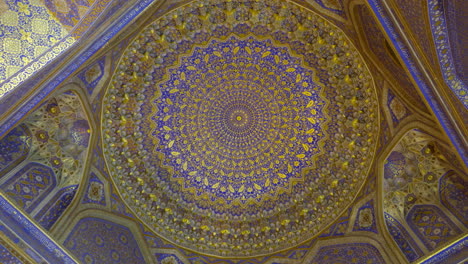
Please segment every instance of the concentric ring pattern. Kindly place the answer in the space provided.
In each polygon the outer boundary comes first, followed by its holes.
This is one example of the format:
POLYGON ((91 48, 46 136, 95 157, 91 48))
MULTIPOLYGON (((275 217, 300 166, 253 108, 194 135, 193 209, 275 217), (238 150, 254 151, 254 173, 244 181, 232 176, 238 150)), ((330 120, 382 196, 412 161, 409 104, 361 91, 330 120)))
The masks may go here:
POLYGON ((171 168, 173 176, 189 194, 183 200, 196 200, 199 205, 207 202, 203 200, 215 200, 219 205, 208 213, 227 213, 235 207, 241 218, 250 218, 265 199, 274 199, 280 189, 289 189, 293 182, 303 181, 302 169, 312 166, 314 160, 305 158, 319 152, 319 142, 324 136, 321 126, 326 120, 323 110, 326 104, 320 96, 323 87, 314 81, 314 72, 300 65, 301 60, 291 55, 287 47, 275 47, 270 39, 258 40, 250 35, 244 39, 234 35, 224 40, 215 39, 208 41, 205 47, 197 47, 187 56, 181 56, 179 64, 168 72, 168 78, 159 85, 158 95, 152 108, 153 112, 147 120, 153 130, 145 130, 144 134, 152 134, 151 143, 157 146, 156 150, 169 160, 164 164, 171 168), (192 190, 199 190, 203 195, 191 195, 192 190))
POLYGON ((316 14, 292 3, 277 1, 196 1, 166 14, 143 30, 127 48, 104 98, 103 119, 104 154, 114 181, 125 201, 150 228, 164 238, 183 247, 208 254, 230 257, 243 257, 266 254, 294 246, 316 235, 348 207, 365 180, 373 156, 378 128, 377 100, 371 76, 357 51, 340 30, 316 14))

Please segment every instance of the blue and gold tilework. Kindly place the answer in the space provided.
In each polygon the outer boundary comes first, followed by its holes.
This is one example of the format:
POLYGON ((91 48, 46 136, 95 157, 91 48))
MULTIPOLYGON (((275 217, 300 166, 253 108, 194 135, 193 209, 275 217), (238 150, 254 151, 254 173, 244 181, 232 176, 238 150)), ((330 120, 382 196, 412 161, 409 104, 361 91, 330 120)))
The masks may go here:
POLYGON ((131 232, 127 227, 117 224, 111 221, 92 217, 80 219, 64 242, 64 246, 79 259, 83 263, 145 263, 144 259, 135 238, 131 232))
POLYGON ((31 114, 23 123, 30 130, 32 135, 31 148, 33 153, 30 158, 41 162, 53 169, 59 181, 60 188, 79 184, 84 163, 87 155, 87 151, 91 135, 91 129, 79 97, 74 92, 68 91, 50 99, 46 103, 31 114))
POLYGON ((412 239, 420 240, 430 252, 461 234, 461 226, 451 220, 457 217, 463 222, 463 217, 460 213, 461 205, 466 198, 464 190, 463 180, 454 173, 450 164, 446 162, 445 149, 440 147, 435 138, 417 129, 408 132, 401 139, 387 158, 384 164, 384 209, 387 228, 405 255, 410 260, 417 259, 423 255, 412 239), (410 238, 407 228, 411 228, 418 237, 410 238), (440 208, 440 204, 444 204, 448 211, 440 208))
POLYGON ((392 123, 386 118, 385 117, 385 112, 383 111, 381 111, 381 117, 382 117, 381 121, 379 137, 379 143, 377 152, 380 153, 385 147, 390 140, 391 139, 391 135, 390 124, 392 123))
POLYGON ((461 230, 443 213, 441 209, 434 205, 415 205, 408 214, 406 219, 407 223, 428 249, 432 250, 445 243, 451 240, 461 233, 461 230))
POLYGON ((342 20, 347 18, 346 13, 344 9, 344 1, 342 0, 294 0, 298 3, 307 6, 308 4, 313 6, 316 8, 321 9, 321 13, 322 12, 326 15, 333 17, 335 19, 342 20))
POLYGON ((71 258, 69 253, 64 251, 62 247, 47 234, 34 223, 19 210, 8 201, 6 200, 4 195, 0 195, 0 211, 2 216, 0 219, 0 244, 2 244, 1 240, 6 236, 8 240, 14 243, 13 248, 17 250, 27 253, 23 255, 26 259, 22 263, 62 263, 67 264, 76 263, 76 261, 71 258))
POLYGON ((84 69, 83 71, 78 74, 78 78, 83 82, 90 96, 91 94, 92 96, 94 89, 102 78, 104 74, 104 69, 106 57, 104 56, 89 66, 84 69))
POLYGON ((43 257, 39 256, 34 250, 31 245, 25 244, 24 238, 19 236, 9 229, 11 228, 6 226, 4 221, 5 217, 3 217, 0 223, 0 249, 0 263, 10 264, 25 263, 40 263, 45 261, 43 257))
POLYGON ((376 233, 378 233, 376 225, 376 219, 374 211, 374 202, 375 201, 371 200, 359 208, 356 219, 353 229, 353 231, 368 231, 376 233))
POLYGON ((432 65, 438 65, 437 57, 434 51, 433 46, 431 33, 428 29, 427 18, 427 1, 414 1, 396 0, 396 5, 400 13, 409 27, 413 34, 417 37, 418 41, 418 45, 420 45, 425 55, 429 60, 432 65))
MULTIPOLYGON (((210 263, 217 264, 223 263, 230 264, 249 264, 272 263, 311 263, 304 260, 304 258, 309 257, 307 253, 319 246, 316 242, 320 241, 324 241, 334 237, 341 237, 345 234, 353 208, 351 206, 340 218, 335 224, 330 227, 328 231, 324 231, 319 237, 308 241, 295 248, 289 250, 263 256, 243 259, 228 259, 211 256, 207 256, 191 251, 182 249, 171 244, 152 233, 147 231, 144 231, 148 246, 160 252, 154 255, 160 260, 162 259, 173 260, 171 256, 176 260, 191 263, 206 264, 210 263), (170 252, 168 251, 177 252, 177 254, 161 253, 164 252, 170 252)), ((347 237, 352 237, 352 234, 347 233, 347 237)), ((334 262, 318 262, 321 263, 336 263, 334 262)), ((345 247, 350 244, 346 244, 342 246, 345 247)), ((357 263, 361 263, 360 260, 359 258, 357 263)))
POLYGON ((0 140, 0 178, 4 176, 10 170, 26 159, 29 153, 31 145, 31 135, 29 129, 24 125, 20 125, 12 130, 0 140))
MULTIPOLYGON (((461 20, 463 20, 463 14, 460 15, 452 11, 451 18, 447 18, 448 13, 447 6, 444 5, 444 1, 436 0, 431 0, 427 2, 432 33, 443 76, 445 81, 452 91, 465 107, 465 111, 468 106, 468 89, 466 81, 467 80, 466 73, 464 77, 463 74, 463 65, 459 60, 465 56, 455 56, 459 51, 457 49, 464 49, 463 44, 458 43, 454 38, 450 39, 450 33, 455 34, 457 33, 449 31, 448 19, 456 19, 456 17, 462 17, 461 20), (459 69, 457 73, 457 65, 459 69)), ((462 33, 460 35, 462 36, 467 33, 465 28, 458 28, 462 33)), ((462 5, 466 3, 454 1, 450 5, 455 4, 462 5)))
POLYGON ((393 149, 393 150, 384 162, 384 180, 383 184, 384 192, 384 210, 395 218, 402 220, 413 205, 420 203, 428 203, 430 204, 438 202, 438 182, 440 178, 450 171, 450 167, 444 160, 443 155, 434 138, 423 132, 415 129, 408 132, 393 149))
POLYGON ((0 187, 18 206, 22 208, 39 222, 45 229, 50 229, 68 207, 75 196, 77 186, 80 182, 91 134, 91 130, 79 98, 75 93, 69 91, 50 99, 25 119, 19 126, 15 128, 0 141, 0 148, 7 152, 0 154, 2 174, 0 178, 0 187), (17 166, 14 171, 7 172, 13 166, 17 166))
POLYGON ((429 264, 450 263, 461 263, 466 262, 466 251, 468 244, 468 238, 466 235, 464 238, 460 239, 443 250, 437 253, 424 261, 424 264, 429 264))
POLYGON ((176 255, 170 254, 155 254, 156 258, 159 262, 159 263, 164 264, 182 264, 185 263, 181 261, 176 255))
POLYGON ((55 175, 52 169, 39 163, 31 162, 27 164, 13 175, 5 182, 1 184, 0 188, 21 208, 23 208, 26 212, 31 213, 34 208, 48 195, 50 191, 54 189, 57 183, 55 175))
POLYGON ((439 186, 441 201, 444 206, 449 209, 451 213, 457 217, 465 226, 468 226, 468 188, 467 190, 468 183, 466 179, 459 175, 455 173, 449 173, 440 178, 440 188, 439 186))
POLYGON ((78 186, 74 185, 73 186, 69 186, 60 190, 52 197, 49 200, 42 208, 34 217, 39 223, 43 227, 47 230, 50 230, 51 228, 58 220, 63 214, 73 200, 75 196, 78 186))
POLYGON ((390 179, 396 177, 400 177, 405 173, 405 169, 407 164, 406 156, 404 155, 400 152, 396 151, 392 151, 388 157, 387 158, 384 164, 384 176, 386 179, 390 179))
POLYGON ((45 5, 49 11, 67 30, 67 31, 71 31, 76 24, 84 17, 86 13, 95 1, 96 0, 44 0, 45 5))
POLYGON ((319 238, 326 238, 344 235, 347 231, 347 229, 350 223, 349 219, 352 212, 352 207, 350 207, 337 221, 326 230, 323 231, 319 236, 319 238))
POLYGON ((357 8, 361 21, 360 28, 365 29, 362 33, 366 39, 368 48, 374 55, 379 62, 380 67, 385 67, 387 73, 394 78, 396 84, 404 88, 399 90, 405 93, 404 96, 414 105, 421 109, 427 109, 419 94, 416 86, 414 86, 410 78, 406 73, 397 56, 394 52, 385 38, 385 35, 378 26, 378 22, 374 17, 371 10, 365 5, 359 5, 357 8))
POLYGON ((300 66, 300 60, 289 55, 287 49, 275 47, 270 40, 259 41, 251 37, 243 40, 233 36, 223 42, 214 39, 204 48, 196 48, 190 56, 182 58, 181 63, 183 67, 169 71, 168 79, 160 84, 161 95, 152 102, 156 105, 161 105, 152 116, 151 125, 154 129, 142 133, 152 133, 154 137, 148 137, 146 144, 158 144, 157 150, 168 159, 167 165, 179 173, 173 179, 185 181, 182 188, 204 190, 209 186, 212 199, 224 198, 226 202, 218 208, 220 212, 246 204, 250 199, 261 203, 266 194, 275 195, 280 187, 288 188, 292 182, 302 180, 301 168, 313 165, 313 160, 303 159, 307 155, 314 156, 320 153, 319 142, 325 137, 321 127, 327 117, 323 112, 326 103, 320 94, 323 87, 313 80, 314 74, 312 70, 300 66), (288 157, 289 165, 281 161, 281 157, 288 157), (285 85, 286 89, 277 88, 277 83, 285 85), (269 175, 278 175, 272 179, 269 175), (216 74, 208 69, 216 70, 216 74))
POLYGON ((70 137, 72 142, 77 145, 83 147, 87 148, 89 143, 90 137, 90 127, 88 121, 84 119, 80 119, 74 121, 69 129, 70 137))
MULTIPOLYGON (((79 10, 80 19, 78 23, 76 23, 76 17, 71 21, 76 24, 71 33, 71 36, 76 39, 81 38, 88 30, 92 26, 97 26, 94 28, 99 28, 101 24, 105 21, 109 19, 115 14, 119 7, 123 6, 126 1, 122 0, 77 0, 75 1, 65 0, 67 5, 72 6, 79 10), (104 13, 105 17, 101 19, 100 16, 104 13), (89 6, 89 10, 85 12, 87 6, 89 6), (83 13, 86 13, 83 17, 83 13), (99 20, 96 24, 95 22, 99 20)), ((68 12, 74 8, 69 7, 68 12)))
POLYGON ((313 0, 317 3, 324 8, 333 12, 341 16, 343 16, 345 15, 343 3, 343 0, 313 0))
POLYGON ((94 172, 91 172, 91 174, 85 194, 84 194, 82 203, 93 203, 105 206, 106 204, 104 189, 104 185, 103 183, 97 176, 94 172))
POLYGON ((110 198, 110 209, 111 209, 113 213, 120 215, 126 216, 132 218, 136 218, 136 217, 132 212, 131 210, 125 203, 114 188, 111 189, 110 198))
POLYGON ((387 228, 390 234, 402 252, 408 260, 408 261, 412 262, 420 258, 423 254, 420 248, 419 248, 414 240, 405 228, 394 218, 390 214, 385 213, 384 217, 387 228))
POLYGON ((468 83, 468 75, 465 68, 468 68, 468 62, 464 58, 465 51, 464 47, 467 45, 467 41, 466 34, 468 32, 465 26, 466 25, 465 14, 467 10, 466 3, 462 0, 453 0, 449 1, 438 1, 443 3, 444 18, 446 19, 447 32, 449 37, 448 41, 449 41, 452 53, 452 57, 457 75, 466 86, 468 83))
POLYGON ((21 257, 17 256, 8 249, 3 245, 0 244, 0 263, 23 263, 23 260, 22 262, 21 257))
POLYGON ((399 98, 395 96, 391 90, 389 90, 388 93, 387 103, 387 107, 389 110, 394 126, 397 126, 404 118, 408 117, 411 113, 408 109, 399 98))
POLYGON ((104 10, 111 0, 1 0, 0 6, 0 98, 10 91, 73 45, 75 41, 85 34, 92 24, 104 10))
POLYGON ((53 57, 54 57, 65 48, 67 48, 75 41, 70 39, 55 47, 55 51, 47 55, 23 72, 23 68, 48 51, 66 37, 68 33, 67 29, 50 13, 42 1, 34 0, 1 0, 0 5, 0 82, 0 96, 2 96, 21 81, 28 77, 53 57), (13 82, 3 82, 17 73, 20 73, 13 82))
POLYGON ((156 232, 172 242, 205 253, 228 256, 245 256, 263 254, 290 247, 318 233, 331 221, 335 220, 349 204, 366 177, 375 147, 379 127, 376 97, 372 78, 359 54, 343 33, 325 19, 293 3, 277 1, 262 2, 240 1, 195 1, 170 12, 138 34, 122 56, 113 80, 104 97, 102 114, 104 155, 110 168, 110 173, 124 199, 140 218, 156 232))
POLYGON ((370 244, 362 243, 350 243, 348 244, 342 244, 329 246, 325 246, 319 249, 316 255, 312 260, 311 264, 329 263, 370 263, 381 264, 386 263, 377 248, 370 244))

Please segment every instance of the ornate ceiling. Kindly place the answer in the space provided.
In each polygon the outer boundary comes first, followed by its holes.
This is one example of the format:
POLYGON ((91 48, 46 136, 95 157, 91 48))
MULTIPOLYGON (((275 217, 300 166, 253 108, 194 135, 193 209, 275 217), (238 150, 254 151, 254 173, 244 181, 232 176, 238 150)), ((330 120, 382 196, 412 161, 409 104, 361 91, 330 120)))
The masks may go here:
POLYGON ((371 76, 359 54, 343 32, 318 15, 295 4, 276 2, 263 3, 239 2, 195 2, 164 15, 139 33, 124 53, 104 98, 102 119, 105 157, 112 177, 125 201, 156 233, 182 246, 216 255, 241 256, 259 255, 293 246, 320 232, 347 208, 367 176, 375 148, 379 124, 376 93, 371 76), (187 230, 181 233, 180 226, 187 230))
MULTIPOLYGON (((68 58, 44 65, 43 74, 34 76, 2 98, 2 115, 0 143, 0 208, 4 215, 0 220, 0 263, 332 263, 339 262, 364 263, 458 263, 465 259, 467 216, 465 124, 463 73, 449 74, 450 67, 461 64, 439 54, 442 43, 432 40, 440 28, 431 28, 431 7, 437 3, 408 5, 399 1, 303 1, 198 0, 194 1, 143 1, 126 3, 128 11, 122 10, 120 1, 112 1, 94 25, 98 31, 90 33, 67 52, 68 58), (433 67, 438 60, 449 60, 440 67, 433 67), (400 32, 400 25, 410 26, 400 32)), ((49 5, 59 21, 77 23, 62 5, 49 5)), ((98 6, 77 0, 76 6, 98 6)), ((81 8, 78 17, 88 17, 81 8)), ((20 4, 7 2, 10 8, 20 4)))
POLYGON ((93 0, 71 1, 60 0, 42 1, 38 0, 24 1, 0 0, 0 19, 1 23, 0 32, 0 97, 4 96, 54 59, 68 49, 87 32, 91 24, 101 13, 111 0, 93 0))

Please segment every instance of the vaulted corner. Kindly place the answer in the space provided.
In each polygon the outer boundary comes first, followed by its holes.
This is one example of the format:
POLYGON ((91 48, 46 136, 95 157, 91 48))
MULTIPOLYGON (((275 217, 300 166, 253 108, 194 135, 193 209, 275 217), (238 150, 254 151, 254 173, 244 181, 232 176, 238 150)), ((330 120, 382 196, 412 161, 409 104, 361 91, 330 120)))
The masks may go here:
POLYGON ((48 231, 64 212, 72 201, 74 197, 82 178, 88 154, 88 149, 92 132, 88 119, 78 94, 72 91, 66 91, 51 98, 26 118, 22 123, 7 134, 1 141, 2 151, 2 168, 0 178, 0 188, 18 207, 26 212, 48 231))
POLYGON ((419 129, 413 129, 403 135, 383 163, 382 187, 383 195, 383 211, 386 225, 391 236, 409 262, 415 261, 428 253, 446 246, 452 241, 464 236, 467 230, 466 217, 461 216, 467 212, 466 207, 462 203, 468 199, 464 184, 466 180, 466 173, 459 171, 456 165, 452 161, 449 154, 441 141, 419 129))
POLYGON ((0 179, 0 263, 186 263, 207 264, 288 263, 461 263, 465 260, 468 228, 466 146, 464 94, 462 63, 455 58, 461 49, 454 42, 462 34, 457 1, 351 0, 171 0, 18 1, 0 1, 0 20, 9 24, 0 28, 0 83, 0 179), (74 41, 66 48, 57 48, 70 38, 74 41), (30 34, 29 22, 38 32, 30 34), (14 25, 16 17, 25 22, 14 25))

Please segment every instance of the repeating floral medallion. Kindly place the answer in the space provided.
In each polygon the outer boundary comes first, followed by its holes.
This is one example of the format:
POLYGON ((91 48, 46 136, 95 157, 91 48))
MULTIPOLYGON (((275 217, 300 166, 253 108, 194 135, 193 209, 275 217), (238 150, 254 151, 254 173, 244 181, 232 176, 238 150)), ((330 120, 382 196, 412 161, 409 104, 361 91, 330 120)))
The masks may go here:
POLYGON ((274 199, 281 187, 289 190, 292 182, 303 181, 303 169, 313 165, 313 159, 306 159, 306 155, 313 156, 320 152, 319 141, 325 137, 321 127, 327 119, 323 110, 326 104, 320 95, 323 89, 314 77, 314 72, 302 66, 300 59, 291 56, 287 48, 274 47, 271 40, 258 40, 250 36, 244 40, 232 35, 222 43, 219 39, 210 41, 205 48, 196 47, 188 57, 181 56, 180 63, 173 69, 169 70, 168 79, 161 83, 150 110, 154 111, 146 120, 150 125, 150 129, 142 129, 143 134, 152 134, 144 143, 156 145, 156 151, 168 159, 166 163, 173 176, 188 193, 183 199, 216 200, 220 203, 212 213, 222 213, 237 207, 241 217, 249 217, 256 212, 254 207, 250 211, 247 206, 251 204, 263 204, 264 199, 274 199), (193 188, 204 195, 190 193, 193 188))
POLYGON ((376 94, 373 81, 360 55, 342 31, 318 15, 293 3, 277 1, 194 1, 165 15, 145 28, 127 48, 104 98, 103 117, 104 154, 114 182, 125 201, 154 232, 180 246, 208 254, 230 257, 255 256, 289 248, 318 235, 348 207, 365 181, 375 150, 379 126, 376 94))

